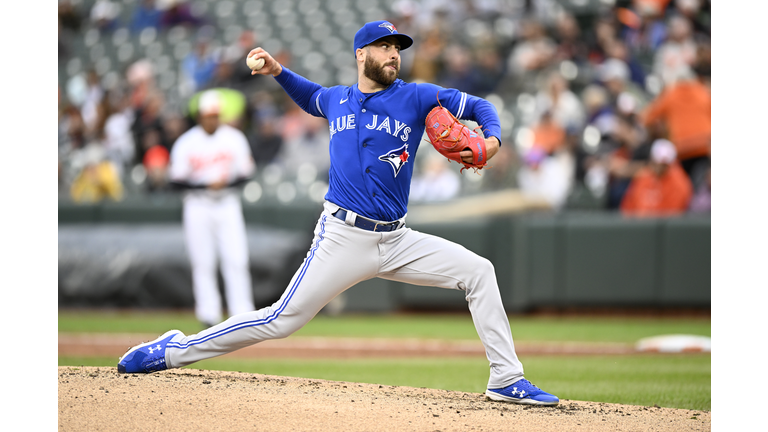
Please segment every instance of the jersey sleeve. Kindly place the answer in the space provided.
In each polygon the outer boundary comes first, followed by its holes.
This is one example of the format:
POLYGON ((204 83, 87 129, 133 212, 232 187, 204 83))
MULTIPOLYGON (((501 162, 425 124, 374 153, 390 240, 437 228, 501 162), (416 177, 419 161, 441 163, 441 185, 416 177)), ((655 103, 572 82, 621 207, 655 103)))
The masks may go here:
POLYGON ((170 154, 170 158, 169 177, 171 181, 179 181, 183 182, 189 179, 191 172, 191 166, 189 162, 189 159, 186 154, 185 136, 181 136, 172 147, 170 154))
POLYGON ((327 89, 295 73, 283 65, 283 70, 275 79, 283 88, 296 104, 306 112, 313 116, 327 118, 322 105, 324 99, 320 97, 327 89))
POLYGON ((426 108, 425 116, 433 108, 438 105, 438 96, 439 98, 439 104, 446 108, 455 116, 461 120, 469 120, 474 122, 481 126, 486 138, 492 136, 496 137, 501 144, 501 132, 500 119, 497 110, 491 103, 486 100, 452 88, 445 88, 432 84, 421 84, 419 88, 419 99, 426 108))
POLYGON ((245 135, 238 130, 236 133, 237 138, 235 152, 235 164, 234 169, 236 178, 247 178, 253 175, 255 167, 249 144, 245 135))

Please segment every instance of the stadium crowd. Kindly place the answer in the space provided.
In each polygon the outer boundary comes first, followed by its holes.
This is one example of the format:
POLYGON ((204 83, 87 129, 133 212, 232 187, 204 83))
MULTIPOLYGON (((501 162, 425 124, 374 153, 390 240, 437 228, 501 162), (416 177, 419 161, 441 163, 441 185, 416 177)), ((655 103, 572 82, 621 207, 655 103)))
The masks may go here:
MULTIPOLYGON (((457 173, 459 167, 423 154, 414 176, 412 201, 444 200, 479 191, 513 188, 547 199, 555 210, 578 208, 606 209, 634 215, 655 215, 710 212, 710 136, 711 124, 710 61, 711 16, 709 0, 485 0, 481 1, 399 0, 387 6, 385 18, 414 39, 414 46, 402 52, 401 79, 431 82, 490 99, 497 107, 502 118, 504 145, 481 176, 457 173), (587 13, 575 6, 596 3, 587 13)), ((59 67, 62 71, 76 55, 74 48, 87 35, 143 34, 148 28, 165 35, 179 28, 189 29, 191 49, 178 63, 178 79, 170 90, 158 85, 157 62, 151 58, 135 58, 112 79, 97 64, 86 64, 76 75, 59 74, 59 191, 62 199, 83 202, 172 193, 167 184, 168 155, 177 137, 194 124, 193 96, 210 87, 232 90, 239 107, 229 120, 247 134, 264 190, 275 187, 278 178, 295 179, 302 185, 324 181, 329 165, 327 124, 302 112, 269 77, 251 76, 244 60, 249 50, 263 43, 259 27, 242 29, 220 44, 226 29, 212 12, 202 13, 196 3, 184 0, 137 0, 122 4, 109 0, 59 0, 59 67)), ((273 55, 291 69, 302 61, 287 42, 273 55)), ((316 0, 284 1, 296 9, 319 6, 316 0)), ((337 50, 349 54, 349 66, 353 66, 350 39, 337 50)), ((323 85, 354 83, 331 80, 323 85)))

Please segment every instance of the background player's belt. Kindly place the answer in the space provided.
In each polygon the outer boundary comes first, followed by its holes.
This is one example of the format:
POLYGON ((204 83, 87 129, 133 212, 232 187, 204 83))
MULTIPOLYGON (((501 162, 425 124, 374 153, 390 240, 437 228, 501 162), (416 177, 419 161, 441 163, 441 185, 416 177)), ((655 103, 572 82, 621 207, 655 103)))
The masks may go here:
MULTIPOLYGON (((375 221, 367 219, 359 215, 356 216, 355 223, 356 227, 367 230, 377 232, 386 232, 395 230, 400 227, 400 221, 397 221, 385 223, 375 221)), ((347 211, 343 209, 340 209, 332 214, 343 222, 346 219, 347 211)))

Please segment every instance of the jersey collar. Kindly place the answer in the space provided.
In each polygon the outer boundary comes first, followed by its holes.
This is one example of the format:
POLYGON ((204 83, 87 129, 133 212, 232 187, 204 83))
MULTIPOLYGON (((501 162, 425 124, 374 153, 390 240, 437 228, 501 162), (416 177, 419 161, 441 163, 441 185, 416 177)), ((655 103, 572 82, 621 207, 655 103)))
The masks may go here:
POLYGON ((390 91, 394 88, 399 87, 405 82, 398 78, 389 86, 383 90, 377 92, 371 93, 363 93, 361 90, 360 92, 358 83, 356 83, 351 87, 352 91, 352 96, 358 101, 363 101, 368 98, 378 94, 384 94, 390 91))

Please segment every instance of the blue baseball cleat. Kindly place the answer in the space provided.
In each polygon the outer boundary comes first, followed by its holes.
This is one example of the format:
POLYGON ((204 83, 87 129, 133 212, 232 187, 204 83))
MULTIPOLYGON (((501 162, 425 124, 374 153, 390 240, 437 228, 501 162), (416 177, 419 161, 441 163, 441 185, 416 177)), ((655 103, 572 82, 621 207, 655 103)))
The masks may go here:
POLYGON ((178 330, 172 330, 165 333, 155 340, 135 346, 128 351, 119 359, 117 367, 119 373, 149 373, 168 369, 166 363, 165 357, 166 345, 174 336, 184 333, 178 330))
POLYGON ((553 406, 559 404, 559 398, 540 389, 525 379, 522 379, 505 388, 495 389, 487 389, 485 395, 490 399, 496 401, 510 402, 520 404, 548 406, 553 406))

